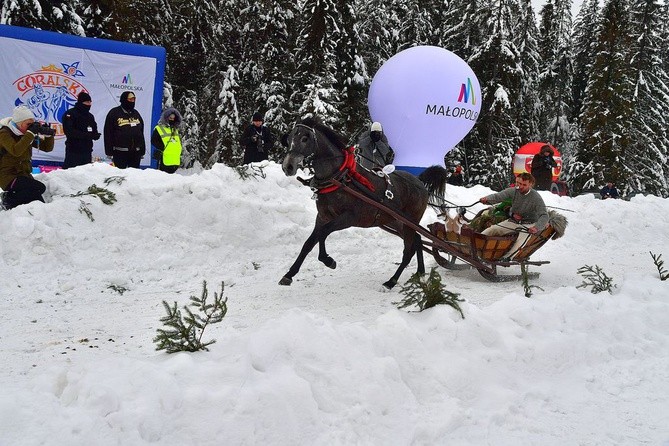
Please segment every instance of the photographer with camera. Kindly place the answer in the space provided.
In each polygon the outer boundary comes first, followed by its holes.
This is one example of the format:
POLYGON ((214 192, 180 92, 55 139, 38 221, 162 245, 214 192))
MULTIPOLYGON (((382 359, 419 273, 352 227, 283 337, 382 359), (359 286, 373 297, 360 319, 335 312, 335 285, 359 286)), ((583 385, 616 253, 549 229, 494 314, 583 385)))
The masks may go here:
POLYGON ((531 175, 536 179, 535 188, 537 190, 550 190, 552 182, 552 169, 558 165, 553 158, 554 152, 551 146, 546 144, 542 146, 539 153, 534 156, 531 165, 531 175))
POLYGON ((55 131, 49 126, 35 121, 35 116, 28 107, 22 105, 15 108, 12 116, 0 120, 0 186, 5 192, 3 196, 2 205, 8 209, 34 201, 44 201, 42 195, 46 190, 46 186, 32 177, 32 151, 33 147, 45 152, 53 151, 55 131))
POLYGON ((240 139, 240 144, 244 149, 244 155, 243 164, 262 161, 268 159, 268 153, 274 145, 275 139, 270 129, 263 125, 264 118, 261 113, 257 112, 253 114, 252 123, 244 131, 240 139))
POLYGON ((62 119, 63 129, 66 137, 65 146, 65 157, 63 165, 63 169, 89 164, 92 162, 93 141, 99 139, 101 135, 98 131, 97 124, 93 115, 90 111, 92 104, 92 98, 87 92, 81 91, 78 96, 76 104, 64 114, 62 119))

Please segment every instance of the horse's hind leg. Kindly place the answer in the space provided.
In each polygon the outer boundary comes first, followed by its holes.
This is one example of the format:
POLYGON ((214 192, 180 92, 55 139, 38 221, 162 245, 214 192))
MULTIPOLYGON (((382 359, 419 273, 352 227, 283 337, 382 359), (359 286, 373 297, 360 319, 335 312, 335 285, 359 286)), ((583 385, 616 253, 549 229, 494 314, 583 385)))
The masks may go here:
POLYGON ((421 236, 417 233, 415 233, 414 240, 414 247, 417 259, 417 272, 421 274, 425 274, 425 269, 423 253, 423 248, 421 236))
MULTIPOLYGON (((399 278, 404 270, 410 262, 417 249, 417 240, 420 244, 420 237, 414 231, 404 227, 403 232, 404 248, 401 262, 394 275, 386 282, 382 285, 387 289, 391 289, 396 285, 399 278)), ((424 271, 424 264, 421 250, 419 258, 419 273, 422 264, 423 273, 424 271)))

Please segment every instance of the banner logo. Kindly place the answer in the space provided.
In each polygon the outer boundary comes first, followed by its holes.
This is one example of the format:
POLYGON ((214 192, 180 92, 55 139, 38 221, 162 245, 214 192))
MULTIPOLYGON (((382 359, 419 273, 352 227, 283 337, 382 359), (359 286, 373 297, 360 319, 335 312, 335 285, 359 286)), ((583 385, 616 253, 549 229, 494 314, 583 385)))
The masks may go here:
POLYGON ((467 84, 462 83, 458 99, 458 102, 463 102, 468 103, 471 96, 471 104, 476 106, 476 100, 474 94, 472 83, 470 78, 467 78, 467 84))
POLYGON ((120 83, 112 83, 108 86, 112 89, 115 89, 127 91, 143 91, 143 86, 139 85, 134 85, 132 81, 132 77, 130 73, 126 73, 122 78, 120 83))
POLYGON ((16 88, 17 95, 14 101, 14 106, 23 105, 29 107, 38 121, 43 121, 56 130, 56 137, 63 137, 62 118, 66 111, 76 104, 78 93, 88 90, 75 77, 85 77, 84 73, 78 68, 79 61, 70 64, 60 63, 62 69, 53 64, 43 67, 37 71, 23 75, 14 81, 12 85, 16 88))

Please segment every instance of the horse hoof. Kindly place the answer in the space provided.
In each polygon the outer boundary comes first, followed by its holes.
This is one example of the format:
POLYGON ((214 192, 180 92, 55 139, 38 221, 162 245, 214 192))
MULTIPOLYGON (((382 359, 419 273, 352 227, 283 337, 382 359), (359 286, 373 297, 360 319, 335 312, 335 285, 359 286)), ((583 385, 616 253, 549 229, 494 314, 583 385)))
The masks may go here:
POLYGON ((290 286, 292 283, 292 278, 290 278, 285 276, 284 275, 280 281, 279 280, 279 285, 290 286))
POLYGON ((335 269, 337 264, 335 260, 329 256, 324 259, 321 260, 322 263, 326 266, 331 269, 335 269))
POLYGON ((387 290, 391 290, 396 284, 396 283, 392 281, 388 281, 383 284, 383 287, 387 289, 387 290))

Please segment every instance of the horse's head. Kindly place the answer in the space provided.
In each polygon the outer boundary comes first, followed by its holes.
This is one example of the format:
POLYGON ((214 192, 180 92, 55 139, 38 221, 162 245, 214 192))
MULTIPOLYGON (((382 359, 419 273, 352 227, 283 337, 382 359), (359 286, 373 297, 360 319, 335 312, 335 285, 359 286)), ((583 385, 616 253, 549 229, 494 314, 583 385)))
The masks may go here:
POLYGON ((286 176, 292 176, 296 174, 298 168, 302 163, 305 158, 315 153, 317 145, 317 141, 316 130, 305 122, 295 125, 288 135, 287 139, 288 153, 284 159, 282 164, 282 168, 286 176))
POLYGON ((298 167, 308 157, 313 157, 311 166, 314 170, 315 176, 322 179, 328 177, 338 171, 345 157, 344 152, 346 145, 344 137, 328 127, 312 118, 308 118, 295 126, 288 135, 286 141, 289 152, 282 164, 283 171, 288 176, 295 175, 298 167))

